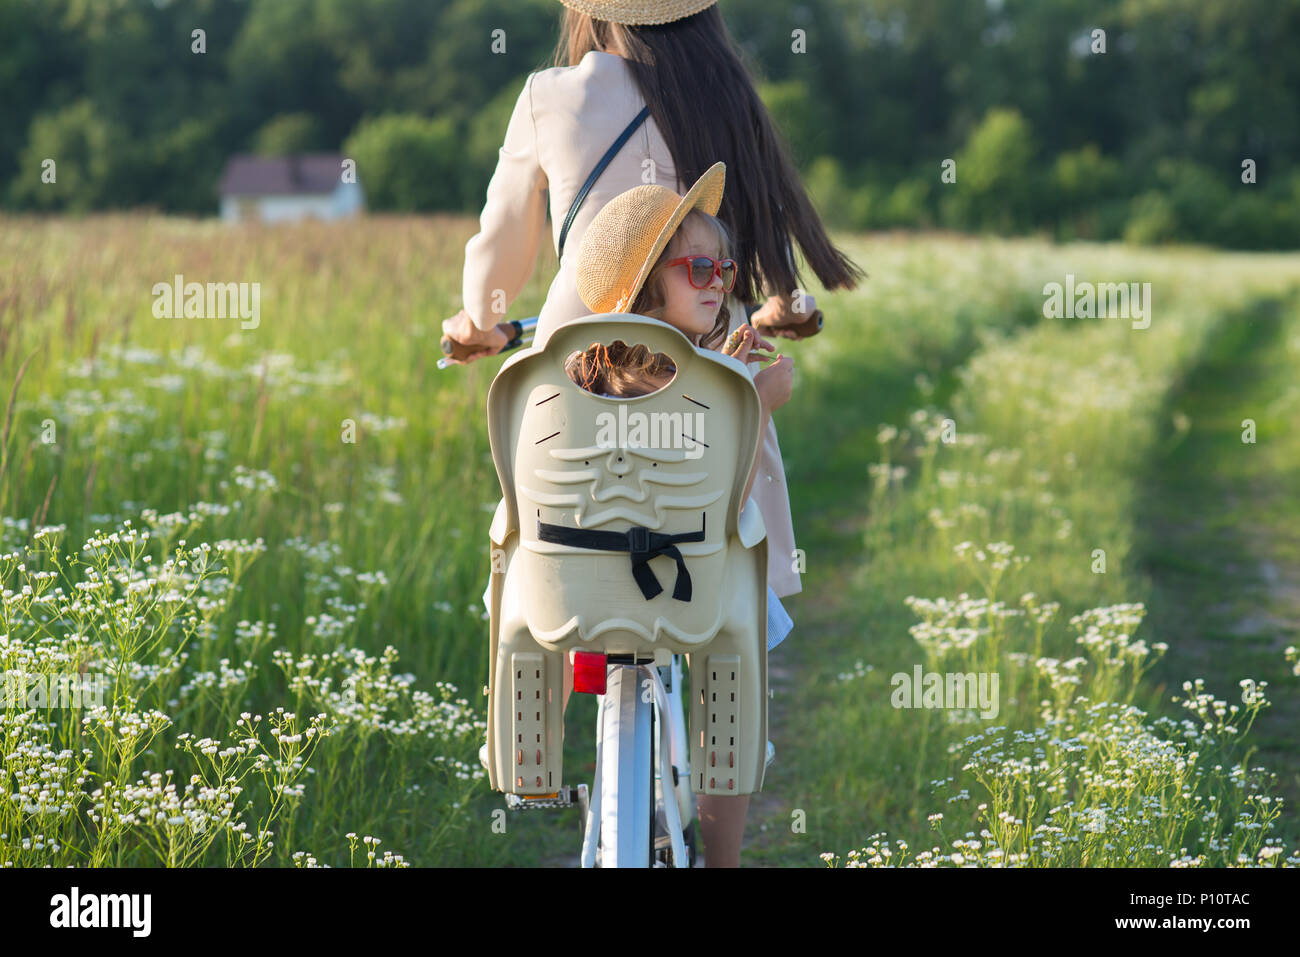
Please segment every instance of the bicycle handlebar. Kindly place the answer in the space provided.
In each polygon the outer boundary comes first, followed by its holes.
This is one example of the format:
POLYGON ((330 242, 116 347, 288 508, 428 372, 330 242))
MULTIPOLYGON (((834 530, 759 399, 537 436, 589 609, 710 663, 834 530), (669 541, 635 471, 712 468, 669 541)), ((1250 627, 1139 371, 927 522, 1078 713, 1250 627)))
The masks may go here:
MULTIPOLYGON (((518 320, 513 320, 497 324, 497 328, 507 337, 508 341, 497 354, 525 345, 523 337, 525 333, 534 331, 539 317, 533 316, 518 320)), ((451 338, 444 334, 440 340, 440 346, 445 358, 439 359, 437 365, 439 369, 445 369, 455 364, 451 359, 463 361, 474 352, 479 351, 477 347, 467 345, 451 338)))
POLYGON ((779 330, 790 331, 796 333, 794 339, 805 339, 817 334, 823 327, 823 313, 819 308, 800 323, 781 326, 775 326, 767 324, 757 324, 753 327, 762 335, 769 336, 779 335, 779 330))
MULTIPOLYGON (((800 323, 777 327, 766 324, 755 325, 756 331, 765 336, 778 335, 777 329, 798 333, 792 338, 805 340, 821 331, 824 318, 822 310, 817 309, 800 323)), ((497 328, 507 337, 508 341, 497 354, 528 344, 522 337, 535 329, 539 317, 533 316, 518 320, 512 320, 498 324, 497 328)), ((470 346, 443 335, 439 344, 445 357, 437 362, 438 369, 445 369, 455 364, 452 359, 463 361, 468 356, 479 350, 475 347, 470 346)))

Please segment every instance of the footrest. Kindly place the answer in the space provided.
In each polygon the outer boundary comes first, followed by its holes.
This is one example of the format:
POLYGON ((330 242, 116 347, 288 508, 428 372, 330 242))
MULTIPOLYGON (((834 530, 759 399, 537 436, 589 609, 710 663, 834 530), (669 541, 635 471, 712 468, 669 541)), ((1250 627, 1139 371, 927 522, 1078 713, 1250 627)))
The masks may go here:
POLYGON ((505 794, 507 807, 513 810, 523 810, 545 808, 566 808, 576 806, 586 809, 588 787, 585 783, 574 786, 564 786, 555 792, 533 795, 521 795, 510 793, 505 794))
POLYGON ((737 720, 740 713, 740 660, 738 655, 709 655, 701 672, 692 674, 692 685, 698 688, 695 712, 704 716, 700 732, 692 741, 691 769, 693 774, 692 789, 699 794, 733 795, 737 793, 739 741, 742 732, 737 720))
POLYGON ((511 681, 513 719, 511 723, 511 765, 509 773, 514 785, 509 790, 522 796, 538 797, 556 794, 558 774, 552 771, 556 764, 551 753, 552 741, 548 721, 552 688, 548 684, 546 662, 543 654, 515 652, 511 657, 511 681))

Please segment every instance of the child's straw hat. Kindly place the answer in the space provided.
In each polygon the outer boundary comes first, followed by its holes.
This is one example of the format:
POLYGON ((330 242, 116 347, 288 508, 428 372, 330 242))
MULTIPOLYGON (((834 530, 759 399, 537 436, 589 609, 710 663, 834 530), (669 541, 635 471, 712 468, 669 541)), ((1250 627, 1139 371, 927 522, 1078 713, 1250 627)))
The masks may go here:
POLYGON ((583 302, 596 313, 625 312, 631 307, 654 265, 687 214, 695 207, 715 216, 720 208, 725 182, 725 163, 717 162, 704 173, 684 196, 658 184, 639 186, 618 195, 601 209, 584 232, 576 263, 577 290, 583 302))
POLYGON ((628 25, 652 25, 669 23, 694 14, 714 4, 718 0, 560 0, 565 6, 598 20, 628 25))

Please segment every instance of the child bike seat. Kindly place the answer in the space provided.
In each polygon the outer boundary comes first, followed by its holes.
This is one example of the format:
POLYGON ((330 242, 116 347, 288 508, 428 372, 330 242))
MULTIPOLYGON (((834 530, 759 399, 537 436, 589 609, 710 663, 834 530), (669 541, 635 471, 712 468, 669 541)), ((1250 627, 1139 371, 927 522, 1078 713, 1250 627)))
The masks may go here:
POLYGON ((653 317, 598 314, 564 323, 507 360, 490 386, 487 405, 492 454, 503 494, 490 529, 489 776, 493 787, 512 794, 546 794, 561 787, 563 655, 574 649, 612 654, 690 654, 692 787, 698 793, 745 794, 761 789, 766 743, 766 613, 767 547, 757 504, 741 497, 760 444, 761 405, 750 373, 738 360, 693 346, 682 333, 653 317), (677 372, 667 386, 649 395, 621 398, 594 395, 569 380, 564 359, 596 341, 608 345, 619 339, 670 355, 677 372))

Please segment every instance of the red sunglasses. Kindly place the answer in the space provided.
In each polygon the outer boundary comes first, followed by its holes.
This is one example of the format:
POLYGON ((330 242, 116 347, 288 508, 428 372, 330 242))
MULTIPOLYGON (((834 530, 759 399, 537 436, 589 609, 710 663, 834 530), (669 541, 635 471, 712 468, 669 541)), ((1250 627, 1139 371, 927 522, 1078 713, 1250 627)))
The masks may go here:
POLYGON ((706 256, 683 256, 664 263, 666 267, 681 265, 689 265, 688 278, 693 288, 704 289, 709 287, 715 275, 721 275, 724 291, 729 292, 733 289, 737 274, 737 263, 731 259, 716 260, 706 256))

